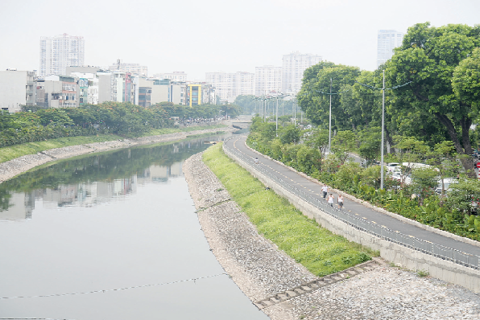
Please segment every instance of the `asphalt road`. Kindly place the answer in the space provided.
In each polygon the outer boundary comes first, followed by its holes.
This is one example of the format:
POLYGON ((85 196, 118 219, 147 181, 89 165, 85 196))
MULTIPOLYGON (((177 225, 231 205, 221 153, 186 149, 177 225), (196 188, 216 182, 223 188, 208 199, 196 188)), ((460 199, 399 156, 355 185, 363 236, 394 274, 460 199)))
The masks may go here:
MULTIPOLYGON (((480 247, 464 243, 442 235, 428 231, 401 221, 395 218, 376 211, 346 198, 344 200, 344 210, 357 216, 395 231, 447 247, 455 249, 459 251, 478 256, 480 256, 480 247)), ((225 142, 225 148, 230 150, 239 152, 249 159, 259 158, 259 162, 258 166, 269 175, 277 177, 294 184, 297 188, 311 197, 323 200, 321 189, 322 185, 313 182, 293 171, 269 159, 259 155, 247 148, 245 144, 246 136, 242 135, 238 135, 225 142)), ((337 195, 334 193, 336 204, 337 195)))

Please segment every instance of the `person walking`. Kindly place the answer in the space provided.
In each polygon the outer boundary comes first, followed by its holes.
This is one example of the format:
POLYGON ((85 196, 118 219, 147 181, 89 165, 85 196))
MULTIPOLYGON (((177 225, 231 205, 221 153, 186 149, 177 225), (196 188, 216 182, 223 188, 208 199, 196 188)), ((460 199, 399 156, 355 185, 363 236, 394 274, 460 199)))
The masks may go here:
POLYGON ((325 199, 328 193, 328 189, 327 185, 324 185, 321 190, 322 190, 323 194, 323 198, 325 199))
POLYGON ((338 195, 337 201, 339 209, 342 209, 343 208, 344 200, 342 195, 338 195))
POLYGON ((255 165, 256 164, 259 164, 259 160, 257 156, 254 160, 255 165))
POLYGON ((328 199, 328 205, 329 203, 332 208, 334 203, 334 198, 333 194, 330 194, 330 195, 328 199))

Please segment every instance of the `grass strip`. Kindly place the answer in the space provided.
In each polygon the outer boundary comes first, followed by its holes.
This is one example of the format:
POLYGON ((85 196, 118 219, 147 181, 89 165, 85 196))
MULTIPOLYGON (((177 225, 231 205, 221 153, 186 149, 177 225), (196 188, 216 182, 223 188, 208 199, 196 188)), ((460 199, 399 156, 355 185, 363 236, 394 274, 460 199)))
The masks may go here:
MULTIPOLYGON (((86 144, 100 142, 111 141, 126 138, 124 137, 112 134, 103 134, 105 135, 89 136, 65 137, 62 138, 52 139, 44 141, 32 142, 0 148, 0 163, 4 162, 26 155, 33 154, 50 149, 59 148, 76 145, 86 144)), ((222 128, 227 127, 224 125, 214 125, 210 126, 200 126, 181 128, 168 128, 152 130, 141 136, 152 136, 175 133, 182 132, 189 132, 199 130, 222 128)))
POLYGON ((220 143, 209 148, 203 155, 203 160, 221 181, 232 197, 247 215, 256 227, 260 234, 274 243, 296 261, 304 266, 311 272, 320 277, 343 270, 368 260, 373 256, 378 256, 378 253, 335 234, 326 229, 319 226, 317 222, 305 216, 285 199, 277 195, 271 190, 266 190, 263 184, 225 155, 220 143))

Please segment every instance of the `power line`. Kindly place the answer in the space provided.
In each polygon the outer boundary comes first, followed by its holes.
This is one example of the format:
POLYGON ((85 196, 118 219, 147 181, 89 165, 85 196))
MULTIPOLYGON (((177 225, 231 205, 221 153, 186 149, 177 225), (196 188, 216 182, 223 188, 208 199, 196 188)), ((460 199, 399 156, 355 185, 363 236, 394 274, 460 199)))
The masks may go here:
MULTIPOLYGON (((365 87, 375 90, 383 90, 383 88, 379 88, 365 84, 361 83, 357 81, 353 81, 365 87)), ((413 82, 414 81, 410 81, 406 83, 403 83, 405 84, 395 86, 391 88, 385 88, 385 90, 392 90, 400 88, 405 86, 413 82)))
MULTIPOLYGON (((91 291, 79 292, 64 293, 56 294, 44 295, 24 296, 20 296, 0 297, 0 300, 24 299, 31 298, 44 298, 65 296, 72 295, 81 295, 101 293, 117 291, 121 291, 134 289, 148 287, 152 287, 168 285, 181 283, 188 282, 195 282, 199 280, 207 279, 217 277, 224 275, 227 275, 227 273, 221 273, 213 275, 187 279, 168 282, 163 283, 149 284, 127 287, 91 291)), ((31 318, 34 319, 47 319, 45 318, 31 318)), ((23 319, 21 318, 11 318, 14 319, 23 319)), ((1 319, 10 319, 8 318, 0 318, 1 319)))

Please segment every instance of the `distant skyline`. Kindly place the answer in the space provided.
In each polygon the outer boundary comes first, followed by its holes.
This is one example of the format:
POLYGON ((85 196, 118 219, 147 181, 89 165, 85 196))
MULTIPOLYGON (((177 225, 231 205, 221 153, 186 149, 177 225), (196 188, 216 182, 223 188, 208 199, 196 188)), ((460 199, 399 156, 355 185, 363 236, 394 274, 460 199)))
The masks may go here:
POLYGON ((53 36, 65 33, 75 36, 83 36, 85 40, 85 65, 109 66, 119 59, 127 63, 136 63, 148 67, 149 75, 182 71, 188 74, 189 80, 204 80, 206 72, 234 72, 238 71, 255 72, 255 67, 267 65, 282 66, 282 56, 296 51, 320 55, 327 61, 360 67, 365 70, 372 70, 376 68, 378 30, 396 30, 405 34, 410 26, 428 21, 434 26, 458 23, 470 25, 480 24, 480 0, 406 0, 402 1, 368 0, 246 0, 239 2, 229 2, 222 0, 209 0, 201 1, 185 0, 181 2, 140 0, 134 2, 123 0, 100 1, 84 0, 78 3, 53 0, 3 0, 0 12, 0 44, 0 70, 15 68, 19 70, 40 70, 40 38, 53 36))

